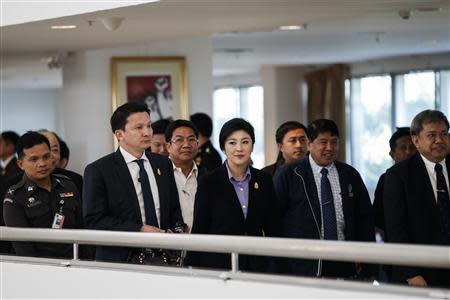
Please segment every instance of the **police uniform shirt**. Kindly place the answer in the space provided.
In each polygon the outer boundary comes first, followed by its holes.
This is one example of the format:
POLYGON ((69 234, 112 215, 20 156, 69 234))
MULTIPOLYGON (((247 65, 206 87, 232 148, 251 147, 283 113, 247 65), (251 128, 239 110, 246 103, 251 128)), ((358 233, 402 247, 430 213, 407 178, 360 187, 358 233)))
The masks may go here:
POLYGON ((222 159, 219 153, 213 146, 211 142, 212 141, 208 141, 198 148, 198 152, 194 160, 197 165, 197 166, 202 167, 209 171, 213 170, 222 165, 222 159))
MULTIPOLYGON (((64 214, 64 220, 62 228, 81 228, 81 205, 77 189, 71 180, 67 176, 51 174, 51 191, 39 187, 24 174, 22 180, 17 184, 10 187, 3 201, 3 215, 6 226, 17 227, 46 228, 52 228, 53 221, 56 213, 64 214)), ((17 255, 28 256, 57 257, 70 257, 72 250, 71 244, 42 243, 13 242, 13 246, 17 255)))

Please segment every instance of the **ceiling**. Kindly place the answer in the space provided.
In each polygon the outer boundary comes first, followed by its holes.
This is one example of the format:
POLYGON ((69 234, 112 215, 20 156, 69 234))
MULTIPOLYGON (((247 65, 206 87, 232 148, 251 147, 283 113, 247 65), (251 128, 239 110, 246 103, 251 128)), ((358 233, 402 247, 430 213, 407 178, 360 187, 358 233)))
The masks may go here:
MULTIPOLYGON (((1 27, 1 54, 4 61, 12 55, 40 56, 60 52, 105 48, 137 44, 147 44, 154 41, 203 36, 212 36, 214 53, 214 76, 257 73, 261 65, 319 64, 358 61, 391 56, 446 52, 450 51, 450 16, 448 0, 258 0, 162 0, 157 2, 105 10, 53 19, 1 27), (98 19, 107 17, 124 17, 122 25, 116 31, 108 31, 98 19), (306 30, 288 32, 276 30, 280 25, 308 24, 306 30), (73 30, 51 30, 50 25, 73 24, 79 26, 73 30), (399 11, 403 11, 404 20, 400 17, 399 11)), ((42 2, 43 11, 48 3, 42 2)), ((3 10, 2 15, 9 13, 3 10)))

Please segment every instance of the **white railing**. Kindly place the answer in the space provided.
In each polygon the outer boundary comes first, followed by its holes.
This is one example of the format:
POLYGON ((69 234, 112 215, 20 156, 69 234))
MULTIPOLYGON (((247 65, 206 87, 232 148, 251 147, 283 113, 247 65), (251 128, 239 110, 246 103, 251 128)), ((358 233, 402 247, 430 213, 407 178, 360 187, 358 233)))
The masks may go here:
POLYGON ((99 231, 89 230, 75 230, 67 229, 63 230, 47 229, 0 227, 0 240, 7 241, 24 241, 70 243, 74 244, 74 259, 78 259, 78 244, 137 247, 176 249, 195 251, 226 253, 231 253, 232 265, 232 271, 238 271, 238 254, 244 254, 295 258, 316 259, 400 265, 445 268, 450 269, 450 247, 438 246, 428 246, 401 244, 388 244, 295 239, 208 235, 182 234, 162 234, 156 233, 146 234, 138 232, 99 231))

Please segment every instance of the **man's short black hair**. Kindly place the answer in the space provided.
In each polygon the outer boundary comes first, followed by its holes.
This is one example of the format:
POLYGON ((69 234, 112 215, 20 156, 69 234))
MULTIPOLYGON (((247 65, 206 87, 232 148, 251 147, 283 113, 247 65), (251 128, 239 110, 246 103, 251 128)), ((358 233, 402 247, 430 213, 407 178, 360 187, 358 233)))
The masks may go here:
POLYGON ((413 119, 411 125, 411 135, 419 135, 419 133, 423 130, 423 126, 424 124, 440 122, 444 122, 448 132, 449 126, 449 122, 447 118, 441 111, 435 110, 424 110, 416 115, 413 119))
POLYGON ((390 149, 393 153, 395 151, 397 140, 405 136, 410 136, 410 128, 408 127, 398 127, 397 129, 392 135, 389 141, 390 149))
POLYGON ((157 121, 151 124, 153 125, 151 125, 153 132, 153 134, 165 134, 165 132, 168 126, 171 122, 170 120, 165 119, 161 119, 157 121))
POLYGON ((199 132, 195 125, 190 121, 181 119, 179 119, 172 122, 168 125, 166 130, 165 132, 165 136, 166 142, 170 142, 173 136, 173 132, 178 128, 183 127, 187 127, 192 129, 193 130, 197 140, 199 136, 199 132))
POLYGON ((208 138, 210 138, 212 134, 213 124, 212 120, 207 114, 203 113, 196 113, 190 116, 190 120, 197 128, 200 134, 208 138))
POLYGON ((300 122, 294 121, 288 121, 284 123, 280 125, 280 126, 277 130, 275 135, 277 144, 281 144, 284 137, 289 131, 299 129, 303 129, 305 132, 306 134, 306 127, 302 124, 300 122))
POLYGON ((17 144, 19 137, 19 136, 16 132, 12 131, 5 131, 1 133, 1 137, 3 141, 7 144, 11 144, 15 147, 13 148, 16 149, 17 144))
POLYGON ((48 147, 50 151, 50 144, 47 138, 43 135, 35 131, 29 131, 20 137, 17 143, 17 154, 19 159, 22 159, 24 155, 24 150, 29 149, 37 145, 44 143, 48 146, 48 147))
POLYGON ((338 128, 336 124, 333 120, 325 119, 317 119, 310 123, 307 129, 307 135, 310 142, 312 142, 317 138, 319 134, 324 133, 329 133, 332 135, 330 136, 335 136, 339 138, 339 133, 338 128))
POLYGON ((242 130, 246 132, 250 135, 253 145, 255 142, 255 138, 254 129, 252 125, 247 121, 241 118, 235 118, 226 122, 222 127, 219 136, 219 142, 221 150, 224 150, 224 147, 226 139, 232 134, 236 131, 241 130, 242 130))
POLYGON ((124 130, 127 122, 127 118, 131 115, 135 113, 141 112, 145 112, 149 114, 150 116, 150 112, 147 106, 143 104, 135 102, 129 102, 120 106, 116 109, 111 117, 110 121, 111 127, 113 133, 117 130, 124 130))

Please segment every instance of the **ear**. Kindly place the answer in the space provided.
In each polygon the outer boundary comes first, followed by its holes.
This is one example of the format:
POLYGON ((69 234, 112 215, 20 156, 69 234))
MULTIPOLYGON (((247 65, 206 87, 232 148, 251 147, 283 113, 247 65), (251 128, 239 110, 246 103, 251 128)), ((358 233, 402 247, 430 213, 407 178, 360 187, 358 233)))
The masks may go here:
POLYGON ((278 150, 282 152, 282 144, 281 143, 277 143, 278 150))
POLYGON ((394 156, 394 152, 393 151, 389 151, 389 154, 391 158, 395 161, 394 156))
POLYGON ((123 131, 120 129, 116 129, 118 130, 115 130, 114 134, 118 141, 120 142, 123 137, 123 131))
POLYGON ((307 143, 307 148, 309 152, 311 152, 312 144, 312 143, 308 138, 307 143))
POLYGON ((23 160, 19 159, 16 161, 16 162, 20 169, 24 171, 23 164, 23 160))
POLYGON ((419 136, 417 135, 411 135, 411 139, 416 148, 419 149, 419 136))

